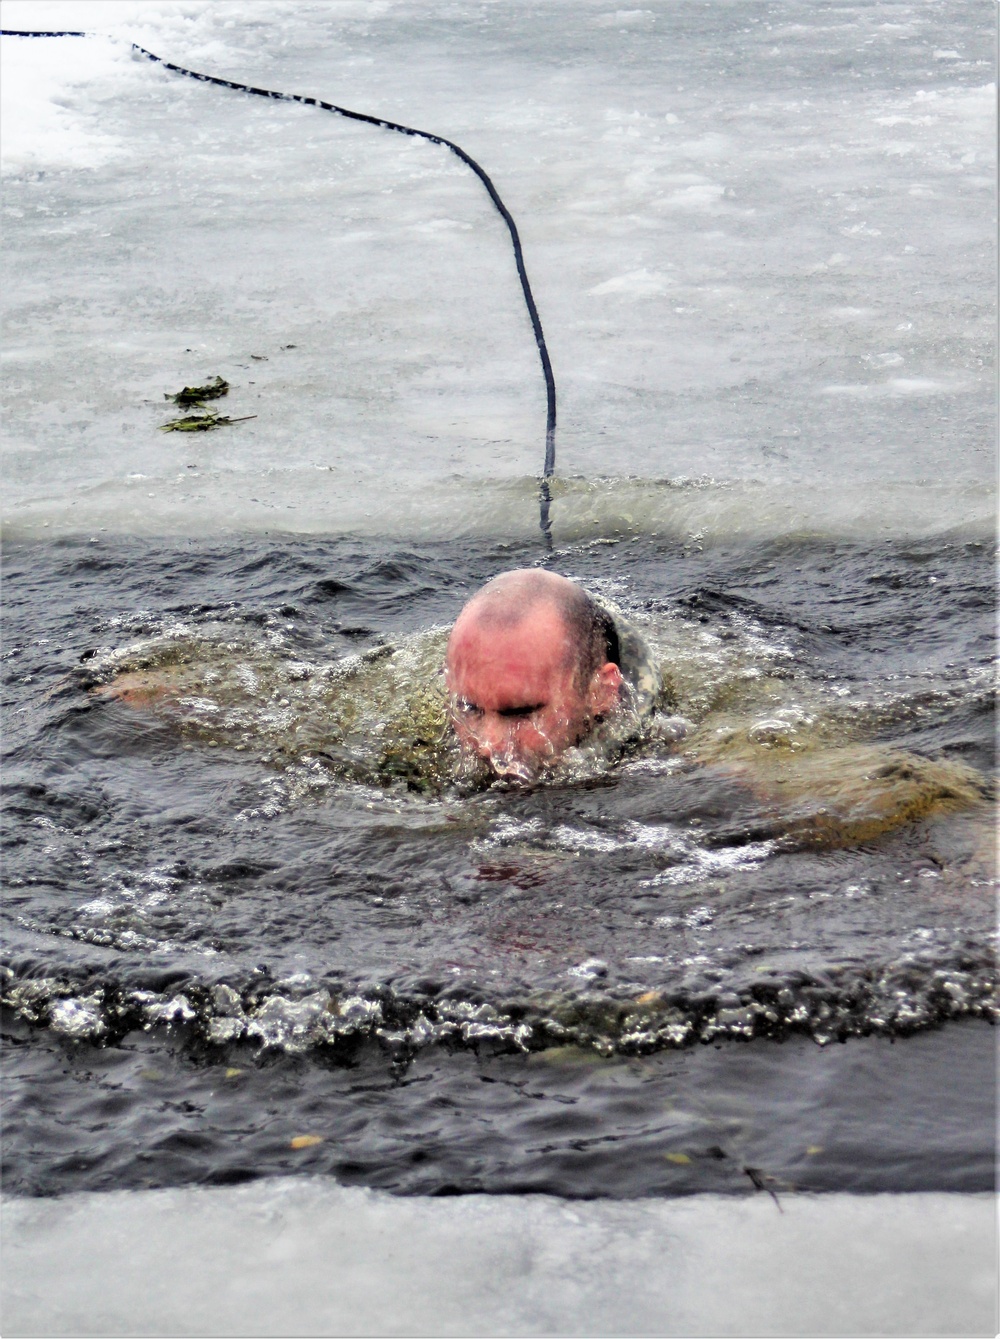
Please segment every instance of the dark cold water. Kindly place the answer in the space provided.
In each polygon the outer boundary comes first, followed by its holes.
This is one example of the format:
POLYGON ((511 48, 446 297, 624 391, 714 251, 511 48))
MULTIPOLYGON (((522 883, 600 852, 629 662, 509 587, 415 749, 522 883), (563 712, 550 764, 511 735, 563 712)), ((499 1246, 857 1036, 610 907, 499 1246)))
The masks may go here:
POLYGON ((432 692, 441 634, 476 585, 500 570, 539 560, 537 545, 296 539, 10 543, 6 551, 5 717, 5 1186, 20 1193, 238 1180, 299 1169, 404 1192, 531 1189, 578 1196, 796 1189, 983 1189, 992 1186, 996 999, 992 771, 993 551, 964 537, 864 544, 801 540, 709 548, 628 536, 558 549, 549 564, 619 602, 661 653, 668 690, 654 725, 613 753, 527 788, 449 782, 449 740, 399 704, 414 685, 432 692), (179 645, 200 655, 209 689, 183 712, 127 706, 95 692, 116 667, 150 663, 179 645), (255 675, 242 700, 212 700, 213 666, 255 675), (776 799, 775 770, 799 779, 776 799))

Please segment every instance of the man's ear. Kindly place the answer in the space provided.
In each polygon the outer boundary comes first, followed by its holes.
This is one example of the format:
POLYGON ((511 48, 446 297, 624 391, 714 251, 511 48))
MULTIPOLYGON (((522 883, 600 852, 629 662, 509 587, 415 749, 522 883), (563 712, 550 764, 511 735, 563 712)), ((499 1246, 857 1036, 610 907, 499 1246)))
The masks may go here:
POLYGON ((609 661, 599 668, 592 678, 588 695, 588 708, 592 715, 599 716, 607 714, 619 701, 623 678, 619 666, 609 661))

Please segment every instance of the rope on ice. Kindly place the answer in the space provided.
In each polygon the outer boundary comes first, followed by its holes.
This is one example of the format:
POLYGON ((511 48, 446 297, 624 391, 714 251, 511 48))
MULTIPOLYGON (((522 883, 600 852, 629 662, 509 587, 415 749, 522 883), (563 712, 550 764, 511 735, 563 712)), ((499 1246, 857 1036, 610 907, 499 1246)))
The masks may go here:
MULTIPOLYGON (((355 111, 312 97, 265 89, 195 71, 171 62, 134 42, 130 44, 133 51, 172 72, 205 83, 256 96, 310 106, 350 119, 409 136, 421 138, 448 149, 477 175, 508 229, 517 271, 540 359, 546 388, 547 411, 545 451, 539 498, 541 527, 547 546, 551 548, 550 490, 548 481, 555 471, 556 392, 554 377, 542 325, 526 271, 520 237, 514 220, 489 176, 479 163, 456 143, 442 136, 355 111)), ((34 38, 51 37, 92 37, 98 34, 75 31, 0 30, 1 36, 34 38)))

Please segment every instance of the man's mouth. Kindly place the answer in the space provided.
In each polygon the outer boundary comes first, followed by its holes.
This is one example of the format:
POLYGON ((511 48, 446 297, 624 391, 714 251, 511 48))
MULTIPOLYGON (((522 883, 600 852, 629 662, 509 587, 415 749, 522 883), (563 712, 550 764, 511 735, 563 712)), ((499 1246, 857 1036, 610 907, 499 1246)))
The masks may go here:
POLYGON ((492 771, 500 778, 527 781, 533 780, 537 775, 539 768, 537 764, 533 766, 518 756, 509 754, 494 754, 488 756, 485 760, 492 771))
POLYGON ((535 781, 544 765, 543 760, 526 757, 512 750, 491 751, 477 746, 471 741, 465 740, 461 747, 462 771, 467 777, 477 772, 483 781, 494 779, 528 783, 535 781))

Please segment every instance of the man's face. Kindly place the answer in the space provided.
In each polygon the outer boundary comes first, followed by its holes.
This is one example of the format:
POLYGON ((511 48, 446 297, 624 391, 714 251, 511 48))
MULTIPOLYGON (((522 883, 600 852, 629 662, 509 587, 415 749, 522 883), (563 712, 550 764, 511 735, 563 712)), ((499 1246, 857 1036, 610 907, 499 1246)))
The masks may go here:
POLYGON ((575 683, 574 664, 568 633, 556 608, 541 603, 512 628, 485 627, 473 616, 463 615, 456 624, 449 642, 446 673, 455 730, 460 743, 487 761, 498 775, 530 779, 546 763, 579 741, 588 728, 594 708, 593 695, 575 683))

